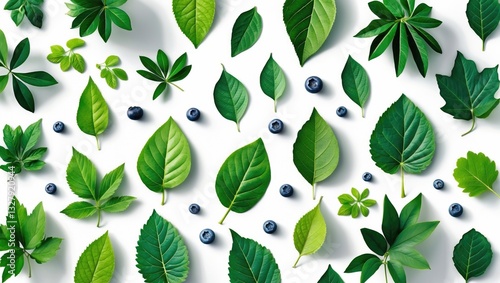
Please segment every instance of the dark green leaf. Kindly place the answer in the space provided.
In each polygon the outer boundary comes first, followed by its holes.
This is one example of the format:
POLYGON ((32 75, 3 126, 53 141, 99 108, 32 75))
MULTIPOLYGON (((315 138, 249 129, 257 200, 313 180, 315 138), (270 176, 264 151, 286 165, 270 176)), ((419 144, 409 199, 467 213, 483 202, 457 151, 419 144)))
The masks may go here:
POLYGON ((42 169, 45 164, 45 162, 40 160, 36 160, 36 161, 27 162, 23 164, 24 168, 29 171, 37 171, 42 169))
POLYGON ((424 78, 428 68, 428 54, 425 41, 416 31, 411 25, 406 25, 408 30, 407 30, 409 37, 408 41, 411 53, 419 71, 424 78))
POLYGON ((43 17, 43 13, 41 9, 37 6, 30 4, 27 3, 25 6, 25 13, 28 19, 32 25, 37 27, 40 28, 42 27, 43 17))
POLYGON ((406 283, 406 276, 405 271, 402 265, 396 261, 388 261, 387 264, 389 272, 395 283, 406 283))
POLYGON ((438 20, 432 18, 419 16, 415 16, 417 17, 413 17, 408 20, 407 23, 417 27, 424 28, 435 28, 441 25, 442 22, 438 20))
POLYGON ((470 26, 473 30, 481 39, 483 44, 482 48, 484 52, 485 42, 487 38, 497 27, 500 21, 500 3, 496 0, 468 0, 466 12, 467 18, 470 26))
POLYGON ((108 10, 110 9, 106 9, 100 14, 99 19, 98 30, 99 34, 104 41, 106 42, 108 41, 112 31, 112 25, 111 12, 108 10))
POLYGON ((381 19, 389 21, 393 21, 396 20, 396 17, 382 2, 378 1, 372 1, 368 3, 368 5, 370 9, 375 15, 381 19))
POLYGON ((388 248, 387 242, 386 241, 384 237, 379 233, 373 230, 365 228, 361 228, 361 232, 364 240, 367 245, 372 251, 381 256, 384 256, 388 248))
POLYGON ((115 7, 110 7, 105 11, 109 12, 109 16, 113 23, 114 23, 119 27, 126 30, 132 30, 131 22, 130 18, 127 13, 120 9, 115 7))
POLYGON ((478 277, 484 274, 484 273, 491 263, 493 252, 491 246, 486 237, 474 229, 472 229, 465 233, 462 237, 458 244, 454 247, 452 259, 457 270, 467 282, 471 277, 478 277))
POLYGON ((413 26, 415 30, 424 40, 434 51, 441 54, 442 52, 441 46, 439 44, 435 38, 433 37, 422 28, 415 26, 413 26))
POLYGON ((398 249, 406 247, 412 247, 422 242, 430 236, 435 229, 439 223, 439 221, 431 221, 427 222, 416 223, 408 226, 399 233, 396 238, 394 242, 391 246, 391 249, 398 249))
POLYGON ((14 77, 15 76, 24 82, 31 85, 40 87, 51 86, 57 84, 57 82, 51 75, 44 71, 34 71, 36 72, 22 73, 13 73, 14 77))
POLYGON ((400 230, 399 224, 400 222, 398 214, 392 203, 386 195, 384 198, 384 207, 383 212, 382 229, 383 233, 388 243, 392 246, 398 235, 400 230))
POLYGON ((415 0, 401 0, 401 4, 402 6, 405 10, 407 14, 411 15, 414 10, 415 6, 415 0))
POLYGON ((344 282, 338 273, 332 269, 331 265, 329 265, 327 269, 317 283, 344 283, 344 282))
POLYGON ((10 70, 13 70, 21 65, 25 62, 28 57, 30 53, 30 43, 28 38, 26 38, 19 42, 19 43, 14 50, 10 63, 10 70))
POLYGON ((422 200, 422 195, 421 193, 411 201, 406 205, 405 205, 401 211, 400 216, 400 222, 399 227, 400 231, 401 231, 410 226, 417 223, 419 218, 421 208, 422 200))
POLYGON ((24 83, 19 80, 15 77, 13 75, 12 79, 13 89, 15 97, 19 104, 25 109, 31 112, 35 112, 35 104, 33 96, 31 92, 24 83))
POLYGON ((381 55, 388 47, 394 38, 398 29, 398 24, 394 23, 390 29, 382 33, 375 38, 370 47, 370 53, 369 60, 371 60, 381 55))
POLYGON ((154 100, 158 97, 164 92, 167 87, 167 83, 165 82, 163 82, 159 84, 155 90, 153 96, 153 100, 154 100))
POLYGON ((193 66, 190 65, 183 67, 181 70, 174 75, 169 75, 168 82, 174 82, 179 81, 183 79, 188 76, 190 72, 192 67, 193 66))
POLYGON ((391 21, 377 19, 371 21, 368 26, 364 28, 355 35, 353 37, 364 38, 376 36, 388 30, 392 27, 394 23, 391 21))
POLYGON ((2 75, 4 76, 0 76, 0 94, 4 90, 8 82, 9 78, 9 76, 7 75, 2 75))
POLYGON ((157 59, 158 65, 162 72, 162 77, 166 77, 169 69, 169 61, 168 57, 165 53, 165 52, 160 49, 159 49, 157 53, 157 59))
POLYGON ((405 16, 404 12, 400 3, 401 0, 383 0, 383 4, 387 7, 387 9, 391 11, 391 13, 397 17, 398 18, 404 17, 405 16))
POLYGON ((160 82, 164 82, 164 79, 158 76, 153 73, 143 70, 137 70, 137 73, 143 77, 149 80, 160 82))
POLYGON ((396 70, 396 76, 399 76, 403 71, 406 65, 407 60, 409 51, 408 37, 406 27, 404 23, 399 23, 398 31, 392 43, 394 60, 396 70))
POLYGON ((162 72, 156 63, 149 58, 144 56, 140 56, 140 60, 144 67, 154 74, 160 78, 162 78, 162 72))
POLYGON ((379 268, 382 264, 382 261, 378 258, 369 258, 364 264, 361 271, 361 277, 360 282, 363 283, 367 281, 379 268))
POLYGON ((413 16, 420 16, 427 17, 430 15, 432 8, 426 4, 424 3, 420 3, 415 9, 413 13, 413 16))
POLYGON ((187 63, 187 53, 183 53, 180 57, 175 60, 172 66, 171 72, 170 73, 167 78, 168 81, 169 79, 170 81, 171 77, 175 76, 183 69, 184 69, 187 63))
POLYGON ((364 118, 364 106, 369 96, 370 92, 370 84, 367 72, 360 64, 349 55, 348 59, 345 65, 341 75, 342 81, 342 86, 345 92, 351 100, 361 107, 362 111, 362 115, 364 118))
POLYGON ((256 43, 260 36, 262 32, 262 19, 260 15, 257 11, 256 7, 242 13, 236 20, 232 28, 231 47, 231 56, 233 57, 252 47, 256 43))

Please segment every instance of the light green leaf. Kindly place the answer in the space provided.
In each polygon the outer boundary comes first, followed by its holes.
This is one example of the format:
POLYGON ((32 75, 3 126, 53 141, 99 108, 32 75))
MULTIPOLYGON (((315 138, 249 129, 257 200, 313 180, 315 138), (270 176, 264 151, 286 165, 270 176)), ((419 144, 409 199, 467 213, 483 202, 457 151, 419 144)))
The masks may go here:
POLYGON ((84 46, 85 45, 85 41, 79 38, 74 38, 67 41, 66 46, 71 49, 73 49, 84 46))
POLYGON ((82 219, 87 218, 93 215, 97 212, 97 208, 92 204, 88 202, 82 201, 78 202, 76 202, 72 203, 60 212, 70 217, 76 219, 82 219))
POLYGON ((484 274, 484 273, 491 263, 493 252, 490 244, 484 235, 474 229, 472 229, 465 233, 462 237, 458 244, 454 247, 452 259, 457 270, 467 282, 471 277, 478 277, 484 274))
POLYGON ((113 68, 112 70, 113 72, 116 76, 117 77, 121 80, 125 80, 124 81, 128 80, 128 76, 126 72, 123 69, 119 68, 113 68))
POLYGON ((498 1, 494 0, 468 0, 466 12, 467 18, 470 26, 477 35, 481 38, 482 42, 482 50, 485 51, 485 42, 487 38, 497 27, 500 21, 500 5, 498 1))
POLYGON ((45 263, 49 261, 56 256, 57 252, 59 249, 63 239, 59 238, 58 238, 49 237, 44 239, 40 245, 40 246, 36 247, 32 253, 30 254, 31 258, 35 259, 37 263, 45 263))
POLYGON ((231 45, 231 56, 234 57, 252 47, 258 40, 262 32, 262 18, 258 12, 256 7, 240 14, 233 26, 232 30, 231 45))
POLYGON ((113 248, 107 231, 104 234, 89 245, 80 256, 75 269, 74 279, 75 283, 109 283, 113 275, 115 264, 115 260, 113 248))
POLYGON ((233 152, 225 161, 222 165, 217 175, 215 187, 217 195, 221 203, 224 207, 228 208, 226 213, 219 223, 222 224, 229 212, 232 211, 239 213, 243 213, 249 210, 258 203, 265 193, 269 185, 271 178, 271 170, 266 148, 261 138, 233 152))
POLYGON ((71 159, 66 170, 66 179, 71 190, 78 196, 85 199, 90 199, 97 200, 96 193, 97 189, 96 176, 96 169, 90 160, 84 155, 79 152, 74 148, 72 150, 73 154, 71 159))
POLYGON ((345 65, 341 75, 342 81, 342 85, 345 92, 349 97, 354 102, 361 107, 362 113, 362 117, 364 117, 364 106, 369 96, 370 92, 370 84, 367 72, 360 64, 349 55, 348 59, 345 65))
POLYGON ((106 58, 105 63, 108 66, 106 67, 110 67, 118 65, 120 62, 120 58, 118 56, 114 55, 111 55, 106 58))
POLYGON ((71 60, 69 56, 63 56, 60 62, 60 67, 63 72, 65 72, 69 70, 71 66, 71 60))
POLYGON ((338 165, 340 151, 337 139, 332 129, 328 124, 314 108, 309 120, 305 123, 299 131, 293 147, 293 160, 296 167, 300 173, 312 186, 312 191, 313 199, 315 199, 315 184, 324 180, 332 174, 338 165))
POLYGON ((431 221, 427 222, 416 223, 408 226, 399 233, 391 247, 391 250, 398 249, 402 249, 408 247, 412 247, 422 242, 430 236, 435 229, 439 223, 439 221, 431 221))
POLYGON ((352 212, 354 205, 347 204, 343 204, 339 209, 338 214, 340 216, 348 216, 352 215, 352 212))
POLYGON ((341 204, 352 204, 356 202, 356 199, 351 196, 352 195, 347 194, 343 194, 339 196, 338 199, 341 204))
POLYGON ((336 13, 336 6, 334 0, 286 0, 283 7, 283 18, 287 32, 294 47, 301 66, 313 55, 319 50, 326 40, 334 24, 336 13))
POLYGON ((329 265, 327 269, 317 283, 344 283, 344 282, 340 276, 336 271, 332 269, 331 265, 329 265))
POLYGON ((151 190, 155 192, 162 192, 163 195, 162 204, 165 204, 165 190, 172 189, 182 184, 189 174, 191 167, 191 154, 189 144, 184 134, 175 121, 170 117, 148 140, 140 154, 137 163, 137 169, 142 182, 151 190))
POLYGON ((124 168, 125 164, 123 164, 118 167, 104 176, 102 180, 97 194, 96 197, 97 200, 104 200, 110 198, 116 191, 121 183, 124 176, 124 168))
POLYGON ((0 62, 4 65, 2 66, 7 66, 8 52, 8 47, 6 39, 4 32, 0 29, 0 62))
POLYGON ((172 3, 173 11, 176 21, 180 29, 193 44, 197 48, 207 35, 212 25, 215 16, 216 2, 215 0, 174 0, 172 3))
POLYGON ((82 73, 85 71, 85 67, 86 65, 84 59, 80 54, 74 53, 72 57, 71 58, 71 64, 75 70, 76 70, 80 73, 82 73))
POLYGON ((459 187, 464 189, 463 192, 468 193, 470 197, 478 196, 488 191, 492 192, 496 196, 500 198, 500 196, 493 188, 493 184, 496 180, 498 176, 498 171, 496 168, 496 163, 484 154, 480 153, 477 154, 469 151, 466 158, 459 158, 456 164, 457 166, 454 171, 453 175, 458 184, 459 187))
POLYGON ((326 223, 321 212, 320 207, 322 196, 318 203, 312 210, 308 212, 299 220, 295 226, 294 233, 293 235, 295 248, 299 252, 299 256, 296 261, 293 267, 295 267, 302 256, 312 254, 318 251, 322 246, 326 238, 327 230, 326 223))
POLYGON ((37 143, 40 137, 41 133, 41 127, 42 119, 39 119, 38 121, 28 126, 25 130, 22 136, 21 141, 21 146, 23 154, 23 155, 33 149, 34 147, 37 143))
POLYGON ((45 235, 45 213, 43 208, 43 204, 40 202, 34 209, 30 215, 27 218, 25 222, 21 222, 21 227, 22 233, 24 240, 24 245, 23 245, 25 249, 33 249, 37 247, 42 241, 45 235))
POLYGON ((101 206, 101 209, 106 212, 110 212, 112 213, 125 211, 136 198, 135 197, 127 196, 121 196, 119 197, 113 197, 111 198, 105 203, 101 206))
POLYGON ((189 262, 188 251, 184 242, 178 231, 172 224, 162 217, 154 210, 151 216, 141 230, 136 248, 136 258, 137 266, 146 283, 161 282, 181 283, 185 281, 188 275, 189 269, 189 262))
POLYGON ((406 246, 395 249, 391 248, 389 251, 390 258, 392 262, 397 262, 405 266, 416 269, 430 269, 429 263, 427 261, 420 252, 419 252, 414 248, 406 246))
POLYGON ((276 107, 277 101, 283 94, 285 90, 286 86, 286 80, 285 75, 282 69, 274 59, 271 54, 262 71, 260 75, 260 85, 263 92, 274 101, 274 109, 276 113, 276 107))

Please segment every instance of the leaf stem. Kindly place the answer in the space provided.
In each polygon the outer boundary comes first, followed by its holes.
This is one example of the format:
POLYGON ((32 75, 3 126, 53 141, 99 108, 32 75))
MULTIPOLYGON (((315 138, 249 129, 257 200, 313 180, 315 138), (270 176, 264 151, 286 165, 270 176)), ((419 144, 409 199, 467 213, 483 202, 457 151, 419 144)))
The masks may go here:
POLYGON ((401 167, 401 198, 404 198, 406 195, 405 196, 404 180, 404 170, 402 166, 401 167))
POLYGON ((25 250, 24 253, 26 257, 26 259, 28 263, 28 277, 31 278, 31 273, 32 275, 31 268, 31 264, 29 255, 25 250))
POLYGON ((364 112, 364 107, 361 107, 361 110, 362 118, 365 118, 365 112, 364 114, 365 110, 364 112))
POLYGON ((180 87, 174 83, 172 82, 167 82, 170 84, 180 90, 184 92, 184 90, 180 87))
POLYGON ((472 125, 470 129, 470 130, 465 133, 461 135, 462 137, 470 133, 474 130, 475 126, 475 121, 476 123, 474 113, 472 113, 472 125))
POLYGON ((161 204, 162 206, 166 204, 166 190, 164 190, 166 189, 162 190, 162 197, 161 204))
POLYGON ((482 40, 482 50, 484 53, 485 49, 485 40, 482 40))
POLYGON ((312 188, 312 197, 314 201, 315 199, 315 193, 316 195, 315 188, 315 183, 313 183, 312 188))
POLYGON ((274 103, 274 111, 276 114, 277 110, 277 101, 275 98, 274 103))
POLYGON ((240 126, 238 122, 236 122, 237 130, 238 132, 242 132, 240 130, 240 126))
POLYGON ((231 210, 230 207, 229 207, 223 217, 218 223, 222 225, 225 219, 228 215, 231 210))
POLYGON ((95 136, 97 145, 97 148, 100 152, 101 148, 100 142, 98 136, 98 135, 95 136))
POLYGON ((101 216, 101 210, 102 209, 98 208, 97 213, 98 213, 97 228, 101 227, 100 226, 101 216))
POLYGON ((296 266, 300 259, 302 255, 299 255, 299 256, 295 262, 293 266, 293 268, 296 268, 296 266))
POLYGON ((384 268, 385 278, 385 282, 388 283, 388 279, 387 268, 387 262, 384 262, 384 268))

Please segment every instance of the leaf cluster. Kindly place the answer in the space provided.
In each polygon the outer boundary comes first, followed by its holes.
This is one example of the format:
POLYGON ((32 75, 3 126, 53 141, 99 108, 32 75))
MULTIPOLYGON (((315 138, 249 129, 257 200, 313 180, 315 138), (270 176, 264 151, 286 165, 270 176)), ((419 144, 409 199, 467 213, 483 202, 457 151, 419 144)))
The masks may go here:
POLYGON ((124 176, 124 163, 105 175, 102 179, 98 187, 96 177, 97 174, 96 169, 92 162, 84 155, 73 148, 73 155, 68 165, 66 172, 66 178, 69 186, 73 193, 81 198, 90 200, 91 202, 85 201, 73 202, 60 212, 74 219, 81 219, 90 217, 97 213, 98 217, 97 223, 97 227, 100 227, 101 211, 112 213, 125 211, 136 198, 131 196, 114 196, 121 183, 124 176))
POLYGON ((442 53, 442 49, 436 39, 425 30, 435 28, 441 25, 440 21, 429 16, 431 12, 432 8, 424 3, 422 3, 415 7, 415 0, 383 0, 383 2, 377 1, 368 2, 369 9, 380 19, 373 20, 364 28, 355 35, 355 37, 365 38, 375 36, 370 48, 369 60, 376 58, 382 54, 389 46, 392 41, 392 45, 396 76, 399 76, 405 68, 409 53, 411 52, 415 63, 421 75, 425 77, 428 67, 428 56, 427 45, 437 53, 442 53))
POLYGON ((36 171, 42 169, 45 163, 42 159, 48 149, 44 147, 35 148, 36 145, 41 135, 41 125, 42 121, 41 119, 36 122, 28 126, 24 132, 20 126, 19 126, 14 129, 9 125, 5 125, 3 131, 3 139, 6 147, 0 146, 0 158, 8 164, 0 165, 0 169, 10 173, 12 167, 15 174, 21 173, 23 169, 30 171, 36 171))
POLYGON ((353 259, 345 271, 346 273, 361 272, 361 277, 360 282, 365 283, 383 264, 387 280, 387 269, 395 283, 406 283, 406 275, 404 267, 408 267, 416 269, 431 269, 426 259, 415 247, 429 237, 438 225, 439 221, 418 222, 420 214, 422 201, 422 194, 419 195, 403 207, 399 215, 387 196, 384 199, 384 206, 382 224, 382 234, 376 231, 366 228, 361 229, 362 236, 367 246, 375 254, 363 254, 353 259))
POLYGON ((36 27, 40 28, 42 27, 44 14, 40 7, 43 3, 44 0, 8 0, 4 7, 4 10, 11 10, 11 18, 17 27, 21 24, 25 17, 27 17, 31 24, 36 27))
POLYGON ((488 191, 492 193, 500 199, 500 195, 493 188, 493 183, 497 180, 498 174, 495 161, 493 161, 483 153, 476 153, 469 151, 466 157, 459 158, 456 163, 456 167, 454 170, 453 175, 458 184, 459 188, 463 188, 463 193, 468 193, 470 197, 478 196, 488 191))
POLYGON ((35 260, 36 263, 41 264, 45 263, 53 259, 56 255, 62 241, 62 238, 50 237, 46 237, 45 233, 46 223, 45 211, 41 202, 34 208, 31 214, 27 214, 27 209, 14 197, 9 205, 6 221, 6 225, 0 225, 0 251, 7 251, 0 259, 0 267, 4 267, 2 278, 2 283, 13 276, 17 276, 23 268, 26 262, 29 268, 28 273, 31 278, 31 259, 35 260), (10 260, 13 254, 15 263, 10 260))
POLYGON ((339 208, 338 215, 343 216, 347 216, 351 215, 353 218, 357 218, 361 212, 362 215, 366 217, 369 215, 369 207, 370 207, 376 204, 376 201, 372 199, 366 199, 369 195, 369 190, 365 189, 361 194, 357 189, 353 188, 352 187, 351 192, 352 195, 348 194, 343 194, 338 197, 339 202, 341 203, 341 207, 339 208))
POLYGON ((157 53, 156 63, 151 59, 144 56, 140 56, 141 63, 148 70, 137 70, 137 73, 146 79, 160 83, 155 90, 153 96, 153 100, 154 100, 167 90, 168 83, 182 91, 184 90, 173 83, 182 80, 189 75, 192 67, 191 65, 187 65, 187 53, 182 54, 178 59, 177 57, 170 70, 168 57, 163 50, 159 49, 157 53))
POLYGON ((120 59, 117 55, 112 55, 108 56, 104 63, 98 64, 95 65, 101 72, 100 74, 101 78, 105 78, 106 83, 113 89, 117 89, 119 80, 127 81, 128 77, 127 73, 122 69, 115 66, 120 65, 120 59))
POLYGON ((45 87, 57 84, 57 82, 51 75, 44 71, 37 71, 25 73, 15 72, 13 71, 21 66, 28 59, 30 52, 30 43, 28 38, 23 39, 15 48, 11 58, 10 59, 10 64, 8 64, 8 45, 4 34, 2 30, 0 30, 0 69, 5 69, 8 73, 4 75, 0 75, 0 94, 4 91, 9 79, 9 74, 12 80, 13 91, 16 99, 21 107, 31 112, 35 112, 35 103, 32 92, 25 84, 41 87, 45 87))
POLYGON ((74 38, 67 41, 66 45, 70 50, 65 50, 62 46, 58 45, 51 45, 51 53, 47 56, 47 60, 52 63, 59 64, 62 71, 65 72, 69 70, 72 67, 80 73, 84 73, 86 64, 83 56, 78 53, 74 53, 74 49, 79 48, 85 45, 85 41, 78 38, 74 38))

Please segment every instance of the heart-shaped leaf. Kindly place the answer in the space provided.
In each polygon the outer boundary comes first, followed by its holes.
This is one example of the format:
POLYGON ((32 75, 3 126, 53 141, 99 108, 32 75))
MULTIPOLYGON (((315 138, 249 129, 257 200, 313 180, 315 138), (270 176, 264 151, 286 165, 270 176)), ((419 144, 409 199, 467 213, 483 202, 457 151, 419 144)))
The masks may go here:
POLYGON ((178 25, 181 30, 197 49, 208 33, 214 20, 216 5, 216 0, 174 0, 172 3, 174 14, 178 25))
POLYGON ((457 270, 467 282, 471 277, 478 277, 484 274, 484 273, 491 263, 493 252, 490 244, 484 235, 474 229, 472 229, 465 233, 462 237, 458 244, 454 247, 452 259, 457 270))
POLYGON ((104 234, 89 245, 80 256, 75 269, 74 282, 77 283, 109 283, 113 275, 115 264, 115 260, 113 248, 107 231, 104 234))
POLYGON ((262 32, 262 19, 260 15, 257 11, 256 7, 242 13, 236 20, 235 25, 233 25, 231 41, 231 56, 234 57, 243 52, 247 50, 255 44, 259 38, 262 32))

